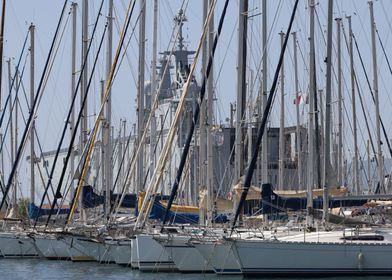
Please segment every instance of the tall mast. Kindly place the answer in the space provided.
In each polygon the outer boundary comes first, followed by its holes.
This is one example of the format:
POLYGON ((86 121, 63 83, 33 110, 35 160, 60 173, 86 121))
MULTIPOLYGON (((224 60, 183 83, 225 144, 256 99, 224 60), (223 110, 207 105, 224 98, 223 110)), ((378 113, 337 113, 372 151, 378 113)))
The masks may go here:
POLYGON ((332 84, 331 83, 332 57, 332 38, 333 28, 332 24, 333 18, 333 0, 328 0, 328 16, 327 37, 327 41, 326 76, 326 80, 325 115, 324 151, 323 174, 322 179, 323 177, 323 221, 327 220, 328 210, 329 206, 328 199, 328 187, 330 187, 330 183, 328 180, 329 171, 331 164, 330 154, 331 129, 331 95, 332 97, 331 88, 332 84))
POLYGON ((237 82, 237 93, 236 116, 236 133, 235 142, 236 140, 235 149, 235 173, 234 177, 237 182, 243 174, 244 168, 244 153, 243 128, 244 116, 246 101, 246 67, 247 43, 246 45, 247 37, 247 22, 248 0, 239 1, 239 24, 238 47, 238 59, 237 82))
MULTIPOLYGON (((111 188, 113 184, 112 179, 113 175, 112 152, 113 148, 112 146, 113 144, 111 140, 111 87, 107 90, 109 91, 105 106, 106 108, 105 120, 103 124, 104 143, 103 144, 105 159, 103 163, 105 166, 105 181, 104 179, 106 193, 105 198, 105 203, 106 215, 109 215, 110 211, 110 194, 111 188)), ((109 0, 108 5, 108 12, 107 41, 106 64, 106 77, 109 77, 112 65, 112 53, 113 13, 113 0, 109 0)), ((105 80, 108 81, 108 79, 105 80)))
MULTIPOLYGON (((285 151, 284 138, 284 109, 285 111, 284 102, 284 60, 282 60, 281 73, 281 101, 280 99, 281 104, 280 113, 280 120, 279 141, 279 172, 278 189, 283 190, 284 188, 284 182, 283 184, 284 176, 284 157, 285 151)), ((281 46, 283 50, 284 36, 285 36, 284 32, 280 32, 281 46)))
POLYGON ((368 187, 368 193, 370 194, 373 190, 372 185, 371 168, 371 164, 370 147, 370 141, 368 138, 367 143, 367 165, 368 181, 367 179, 368 187))
POLYGON ((155 155, 154 150, 156 143, 156 118, 155 114, 154 101, 156 98, 157 92, 156 77, 157 53, 157 43, 158 21, 158 0, 154 0, 153 5, 153 41, 152 54, 151 77, 151 90, 150 94, 151 98, 151 108, 150 112, 151 116, 150 145, 150 179, 153 175, 153 171, 155 168, 155 155))
MULTIPOLYGON (((14 85, 15 92, 15 120, 14 127, 15 131, 14 138, 14 155, 18 154, 17 153, 18 147, 18 120, 19 108, 18 110, 19 102, 18 98, 19 78, 19 72, 17 68, 16 67, 15 74, 15 87, 14 85)), ((15 171, 14 182, 13 196, 14 206, 18 205, 17 204, 17 196, 18 176, 18 171, 15 171)))
POLYGON ((354 149, 353 175, 353 189, 357 195, 360 193, 359 178, 359 173, 358 162, 359 158, 358 154, 357 137, 357 128, 356 111, 356 107, 355 84, 354 64, 353 55, 353 37, 351 21, 351 16, 348 16, 349 32, 349 43, 350 61, 351 83, 352 105, 353 128, 354 145, 353 149, 354 149))
MULTIPOLYGON (((126 135, 126 125, 127 121, 125 118, 122 123, 123 125, 123 153, 125 153, 129 151, 129 147, 127 151, 127 149, 126 142, 127 144, 126 135)), ((125 181, 125 168, 123 167, 120 174, 120 178, 121 178, 120 182, 121 183, 116 186, 123 186, 126 182, 125 181)), ((128 192, 128 188, 126 188, 126 192, 128 192)), ((125 167, 125 160, 123 164, 125 167)), ((119 190, 121 189, 118 187, 118 191, 119 190)))
MULTIPOLYGON (((101 185, 102 191, 107 191, 106 186, 107 186, 105 178, 106 178, 106 169, 107 165, 106 162, 105 136, 106 138, 105 125, 105 114, 103 111, 100 116, 103 120, 102 124, 101 145, 101 167, 100 165, 101 171, 101 185)), ((100 87, 101 99, 101 105, 105 102, 104 98, 105 90, 105 80, 101 80, 100 83, 101 89, 100 87)), ((105 196, 104 207, 104 211, 105 217, 107 217, 107 213, 110 213, 110 210, 108 210, 108 206, 106 198, 108 196, 105 196)))
MULTIPOLYGON (((88 42, 89 38, 88 37, 88 0, 83 0, 82 7, 82 61, 87 56, 88 42)), ((87 143, 87 110, 88 106, 86 101, 83 111, 82 118, 81 117, 80 135, 81 139, 80 144, 80 148, 79 152, 81 157, 85 146, 87 143)), ((81 88, 81 105, 82 103, 84 94, 87 88, 88 71, 88 67, 86 63, 84 70, 82 71, 81 88)))
POLYGON ((145 78, 144 73, 145 51, 145 15, 146 1, 142 0, 140 3, 140 10, 139 33, 139 66, 138 85, 138 99, 137 97, 138 105, 138 144, 141 146, 139 156, 137 160, 137 191, 141 191, 143 187, 144 170, 143 166, 144 162, 144 144, 139 142, 143 141, 142 140, 142 136, 144 132, 144 82, 145 78))
POLYGON ((2 3, 2 14, 1 18, 0 35, 0 109, 1 107, 1 101, 2 83, 2 74, 3 56, 3 52, 4 34, 5 16, 6 0, 3 0, 2 3))
MULTIPOLYGON (((303 189, 304 185, 303 180, 302 161, 301 140, 300 120, 299 99, 299 95, 298 74, 298 70, 297 49, 297 41, 296 32, 292 32, 293 37, 294 59, 294 72, 295 80, 296 114, 296 141, 297 157, 298 179, 298 189, 303 189)), ((302 95, 301 98, 303 98, 302 95)))
MULTIPOLYGON (((199 128, 200 132, 199 135, 200 139, 199 158, 199 186, 204 187, 206 186, 206 137, 207 139, 206 132, 206 99, 204 99, 200 105, 200 124, 199 128)), ((202 51, 201 72, 201 76, 204 76, 206 71, 208 53, 207 55, 207 40, 203 41, 202 51)), ((203 17, 202 28, 207 17, 208 5, 208 0, 203 0, 203 17)), ((201 217, 200 222, 202 225, 204 222, 204 213, 201 217)))
POLYGON ((342 83, 342 78, 341 55, 341 18, 336 18, 337 32, 337 64, 338 70, 337 68, 338 80, 338 140, 337 163, 338 183, 339 187, 343 185, 343 134, 342 128, 343 124, 343 106, 342 83))
MULTIPOLYGON (((262 5, 262 55, 263 63, 262 67, 263 71, 262 82, 262 113, 264 113, 266 108, 267 100, 267 93, 268 89, 267 86, 268 76, 267 67, 268 63, 267 59, 268 55, 267 36, 268 36, 267 29, 267 0, 263 0, 262 5)), ((268 174, 268 132, 267 128, 265 132, 265 136, 262 140, 261 155, 261 166, 262 184, 269 183, 268 174)), ((261 121, 261 113, 259 117, 261 121)))
MULTIPOLYGON (((14 130, 13 126, 14 126, 12 110, 12 103, 14 102, 9 102, 9 108, 10 128, 10 151, 11 161, 13 165, 15 159, 14 150, 14 130)), ((10 100, 12 100, 12 90, 11 85, 12 87, 11 76, 11 59, 7 60, 8 69, 8 73, 9 87, 10 100)), ((12 205, 16 207, 16 196, 14 197, 13 195, 12 200, 12 205)), ((13 177, 12 185, 12 189, 16 189, 15 184, 15 180, 13 177)))
POLYGON ((373 1, 369 1, 370 16, 371 32, 372 47, 373 67, 373 88, 375 101, 376 113, 376 125, 377 147, 377 153, 378 169, 379 177, 380 191, 384 191, 384 176, 381 145, 380 126, 380 112, 379 105, 378 82, 378 75, 377 70, 378 72, 377 61, 377 54, 375 36, 375 31, 376 27, 374 19, 373 5, 373 1))
MULTIPOLYGON (((88 45, 88 0, 83 0, 82 7, 82 62, 87 55, 88 45)), ((79 156, 81 160, 83 157, 83 152, 84 148, 87 144, 87 124, 88 104, 87 99, 83 108, 83 113, 81 118, 80 135, 81 140, 80 141, 79 156)), ((85 93, 87 89, 88 73, 88 67, 87 62, 82 72, 81 87, 80 105, 82 104, 85 93)), ((85 212, 83 208, 82 196, 79 197, 80 216, 82 221, 84 221, 86 217, 85 216, 85 212)), ((80 169, 80 173, 82 172, 80 169)))
MULTIPOLYGON (((199 191, 207 186, 206 177, 207 170, 206 166, 207 158, 207 145, 206 122, 207 117, 206 114, 206 99, 208 99, 208 95, 207 98, 204 98, 200 105, 199 138, 200 139, 199 146, 199 191)), ((207 51, 207 40, 204 40, 202 47, 201 70, 201 76, 203 77, 206 72, 208 54, 207 51)), ((204 24, 207 18, 208 6, 208 0, 203 0, 203 14, 202 29, 204 26, 204 24)), ((200 207, 200 211, 199 216, 200 216, 199 223, 203 226, 206 222, 205 217, 206 215, 204 207, 200 207)))
MULTIPOLYGON (((214 78, 213 73, 213 61, 211 64, 211 68, 207 83, 207 125, 207 176, 207 225, 211 225, 213 220, 213 203, 214 195, 213 191, 214 187, 213 180, 213 141, 212 137, 213 119, 213 94, 214 96, 213 87, 214 78)), ((208 28, 208 52, 210 55, 212 54, 214 37, 214 12, 212 12, 211 17, 208 28)), ((212 9, 214 1, 213 0, 209 0, 210 9, 212 9)))
MULTIPOLYGON (((75 93, 76 85, 76 38, 77 30, 76 32, 77 18, 77 3, 73 1, 72 6, 72 26, 71 59, 71 94, 70 99, 72 100, 75 93)), ((72 178, 70 188, 70 193, 69 197, 71 202, 75 190, 74 187, 74 182, 73 178, 75 171, 75 150, 72 146, 72 150, 70 154, 70 173, 72 178)), ((70 139, 74 133, 75 127, 75 116, 74 107, 72 110, 70 120, 70 139)))
POLYGON ((313 203, 312 190, 314 186, 314 162, 315 158, 314 151, 314 103, 315 83, 314 79, 315 77, 314 73, 315 73, 314 65, 315 57, 314 34, 315 5, 314 0, 309 0, 310 18, 310 32, 309 41, 310 45, 309 66, 310 71, 309 76, 309 109, 308 132, 308 153, 307 168, 308 172, 307 189, 307 206, 308 210, 313 207, 313 203))
MULTIPOLYGON (((35 174, 34 169, 35 163, 34 140, 35 126, 35 122, 33 119, 32 124, 32 126, 30 132, 30 179, 31 177, 30 184, 31 182, 30 189, 30 203, 34 203, 35 201, 35 174)), ((30 114, 32 114, 33 113, 31 109, 32 105, 34 101, 35 86, 34 85, 34 60, 35 56, 34 53, 35 49, 34 44, 34 35, 35 27, 32 23, 30 26, 30 114)))

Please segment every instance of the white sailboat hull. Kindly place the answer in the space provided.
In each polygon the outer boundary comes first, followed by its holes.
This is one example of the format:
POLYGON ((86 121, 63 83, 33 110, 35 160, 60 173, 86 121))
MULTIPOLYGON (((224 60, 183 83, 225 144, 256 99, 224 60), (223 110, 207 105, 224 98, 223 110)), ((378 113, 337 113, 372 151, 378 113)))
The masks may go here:
POLYGON ((114 257, 112 255, 113 248, 109 245, 105 245, 102 243, 94 239, 86 238, 78 238, 77 237, 76 242, 80 244, 84 249, 85 254, 93 259, 98 262, 103 263, 114 263, 115 261, 114 257))
POLYGON ((168 239, 165 238, 159 239, 160 243, 164 246, 167 253, 174 262, 176 266, 180 272, 213 272, 213 268, 193 245, 188 243, 190 238, 185 236, 173 236, 172 238, 168 239))
POLYGON ((94 257, 89 254, 88 250, 77 241, 79 237, 73 236, 65 236, 62 240, 66 245, 70 256, 72 261, 77 262, 82 262, 97 261, 94 257))
POLYGON ((277 275, 310 274, 334 274, 338 275, 345 274, 392 274, 392 264, 391 260, 392 252, 392 243, 383 241, 378 242, 374 241, 348 241, 344 242, 339 238, 332 238, 330 242, 322 241, 313 238, 305 242, 297 241, 245 240, 237 240, 233 241, 243 274, 272 274, 277 275))
POLYGON ((136 238, 132 239, 131 240, 131 267, 134 269, 139 269, 138 253, 138 249, 137 245, 136 238))
POLYGON ((216 274, 224 275, 241 274, 241 268, 236 256, 234 252, 234 246, 229 242, 191 242, 195 247, 204 258, 207 263, 211 266, 216 274))
POLYGON ((35 236, 34 238, 35 244, 39 250, 43 255, 45 258, 53 260, 69 260, 71 259, 69 253, 69 251, 66 244, 62 241, 62 237, 57 238, 53 236, 35 236))
POLYGON ((114 246, 115 251, 114 255, 116 264, 124 266, 131 266, 131 253, 132 255, 131 248, 131 240, 112 240, 114 241, 106 242, 114 246))
POLYGON ((177 270, 173 261, 167 253, 165 249, 160 243, 153 239, 154 238, 150 235, 141 234, 136 236, 137 249, 138 257, 138 266, 141 271, 170 271, 177 270))
POLYGON ((19 233, 0 233, 0 247, 1 255, 5 258, 37 258, 42 257, 42 255, 35 245, 33 240, 25 234, 19 233))

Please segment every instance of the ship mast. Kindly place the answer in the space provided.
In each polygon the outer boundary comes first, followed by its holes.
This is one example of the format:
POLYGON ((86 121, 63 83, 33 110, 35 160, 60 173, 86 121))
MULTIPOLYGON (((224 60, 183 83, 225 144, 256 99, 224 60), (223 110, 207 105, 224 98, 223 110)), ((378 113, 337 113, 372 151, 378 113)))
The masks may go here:
MULTIPOLYGON (((199 190, 206 188, 206 151, 207 143, 206 138, 207 140, 206 129, 206 99, 202 99, 200 106, 199 137, 200 141, 199 144, 200 148, 199 149, 199 190)), ((207 53, 207 40, 203 41, 202 50, 201 74, 202 76, 205 74, 206 70, 208 54, 207 53)), ((206 21, 208 8, 208 0, 203 0, 203 20, 202 25, 206 21)), ((204 207, 200 207, 199 220, 199 224, 204 225, 205 223, 205 211, 204 207)))
MULTIPOLYGON (((282 84, 280 85, 281 91, 281 98, 280 103, 281 101, 280 114, 280 119, 279 140, 279 172, 278 189, 283 190, 284 188, 283 179, 284 181, 284 157, 285 153, 284 136, 284 113, 285 109, 284 102, 284 60, 282 60, 280 83, 282 84)), ((284 39, 285 35, 283 32, 280 32, 281 46, 283 48, 284 39)))
MULTIPOLYGON (((35 122, 33 119, 30 134, 30 190, 30 203, 35 203, 35 174, 34 170, 35 164, 34 139, 35 135, 35 122)), ((34 62, 35 54, 34 33, 35 27, 32 23, 30 26, 30 114, 33 113, 31 109, 34 101, 34 92, 35 94, 34 87, 35 89, 34 82, 34 62)))
MULTIPOLYGON (((87 58, 88 44, 88 0, 83 0, 82 5, 82 58, 87 58)), ((79 155, 80 159, 84 158, 83 153, 84 147, 86 147, 88 138, 87 135, 87 128, 88 104, 87 99, 82 109, 83 111, 81 118, 80 135, 80 140, 79 155)), ((85 62, 84 68, 81 74, 82 75, 81 84, 81 97, 80 104, 83 105, 83 99, 87 89, 88 71, 88 66, 85 62)), ((83 208, 82 197, 81 195, 79 201, 80 211, 81 215, 80 216, 83 222, 86 218, 85 211, 83 208)))
MULTIPOLYGON (((113 171, 112 156, 113 144, 111 140, 111 99, 111 87, 107 86, 108 90, 108 99, 101 102, 105 102, 106 112, 102 126, 103 128, 103 140, 102 147, 104 150, 104 161, 101 163, 104 167, 104 182, 103 180, 105 191, 105 212, 107 221, 110 213, 110 204, 111 190, 113 183, 113 171)), ((109 77, 111 69, 112 63, 112 54, 113 20, 113 0, 109 0, 108 5, 108 10, 107 41, 106 64, 106 77, 109 77)), ((102 94, 104 94, 104 90, 102 90, 102 94)))
POLYGON ((373 1, 369 1, 370 18, 371 30, 372 52, 373 64, 373 88, 375 103, 376 119, 375 117, 376 122, 376 126, 377 148, 377 155, 378 169, 379 177, 380 191, 384 191, 384 176, 383 165, 381 145, 380 126, 380 113, 379 104, 378 81, 378 77, 377 54, 375 36, 375 29, 376 29, 374 17, 373 6, 373 1))
POLYGON ((237 82, 237 93, 236 112, 236 116, 235 159, 235 180, 238 182, 243 174, 244 168, 244 146, 243 125, 245 113, 246 99, 246 69, 247 47, 246 40, 247 42, 247 24, 248 0, 244 0, 239 2, 239 17, 238 50, 238 59, 237 82))
POLYGON ((354 63, 353 54, 353 37, 351 21, 351 16, 347 17, 349 26, 349 47, 350 59, 351 85, 352 113, 353 121, 352 119, 353 127, 354 146, 353 175, 353 192, 358 195, 360 194, 359 178, 359 174, 358 161, 359 160, 357 140, 357 127, 356 106, 355 83, 354 63))
MULTIPOLYGON (((71 101, 75 99, 74 94, 76 94, 75 90, 76 88, 76 38, 77 30, 76 32, 77 20, 77 3, 73 2, 72 5, 72 31, 71 54, 71 101)), ((75 163, 75 151, 74 147, 71 147, 70 160, 71 161, 70 166, 70 173, 72 178, 70 188, 70 201, 71 201, 75 191, 74 187, 74 183, 75 163)), ((74 133, 75 127, 75 117, 74 106, 72 106, 72 110, 70 118, 70 139, 74 133)))
POLYGON ((309 76, 309 107, 308 130, 308 152, 307 169, 308 173, 307 184, 307 206, 308 212, 307 219, 308 217, 307 225, 312 225, 312 220, 311 216, 309 212, 313 207, 313 203, 312 190, 314 186, 314 163, 315 158, 314 151, 314 101, 315 83, 314 78, 315 78, 314 71, 315 73, 314 65, 315 57, 314 34, 315 5, 314 0, 309 0, 310 18, 310 32, 309 41, 310 45, 309 66, 310 71, 309 76))
MULTIPOLYGON (((3 66, 2 68, 3 62, 3 54, 4 36, 5 17, 6 1, 7 0, 3 0, 2 3, 2 14, 1 18, 0 35, 0 109, 1 107, 1 102, 2 84, 2 74, 3 66)), ((1 133, 0 135, 2 135, 1 133)))
POLYGON ((332 97, 331 88, 331 81, 332 59, 332 37, 333 29, 332 25, 333 17, 333 0, 328 0, 328 15, 327 38, 327 52, 326 63, 327 61, 326 70, 326 90, 325 107, 326 105, 325 114, 324 152, 323 173, 323 219, 325 222, 328 218, 328 210, 329 206, 328 199, 328 187, 330 187, 330 183, 328 179, 331 164, 330 155, 330 144, 332 131, 331 130, 331 95, 332 97))
POLYGON ((136 178, 137 182, 137 193, 143 189, 144 169, 144 143, 141 143, 144 130, 144 114, 145 110, 144 101, 144 87, 145 77, 144 73, 145 51, 145 21, 146 1, 142 0, 140 3, 140 10, 139 33, 139 61, 138 67, 139 71, 138 78, 138 96, 137 101, 138 105, 137 108, 138 134, 138 143, 140 146, 140 152, 137 159, 137 174, 136 178))
POLYGON ((155 168, 155 155, 154 150, 156 143, 156 119, 155 112, 154 103, 157 93, 156 73, 157 69, 156 70, 157 60, 157 43, 158 21, 158 0, 154 0, 153 5, 153 39, 151 71, 151 82, 150 99, 151 105, 150 112, 151 116, 150 135, 150 178, 152 178, 153 171, 155 168))
MULTIPOLYGON (((214 85, 213 66, 213 59, 210 65, 211 66, 210 71, 207 82, 207 168, 207 223, 208 227, 212 225, 213 217, 213 206, 214 194, 213 173, 214 169, 213 164, 213 138, 212 134, 213 124, 213 97, 214 93, 213 89, 214 85)), ((212 11, 210 20, 208 28, 208 52, 211 56, 212 54, 214 38, 214 11, 212 11)), ((209 7, 212 8, 213 6, 214 0, 209 0, 209 7)))
POLYGON ((341 55, 341 18, 336 18, 337 32, 337 64, 338 70, 337 68, 338 76, 338 143, 337 164, 338 182, 338 186, 342 186, 343 184, 343 133, 342 129, 343 123, 342 109, 343 107, 342 84, 342 78, 341 55))
MULTIPOLYGON (((268 59, 267 61, 268 53, 268 49, 267 40, 268 36, 267 29, 267 0, 263 0, 262 3, 262 61, 263 59, 262 68, 262 108, 261 112, 265 112, 267 102, 268 86, 268 59)), ((265 134, 266 132, 265 138, 264 136, 262 140, 261 155, 261 170, 262 184, 266 184, 269 183, 268 170, 268 129, 266 128, 265 134)), ((262 116, 260 112, 259 117, 260 121, 262 116)))
MULTIPOLYGON (((294 59, 294 70, 295 80, 295 84, 296 112, 296 141, 297 157, 298 179, 298 189, 303 189, 304 185, 303 180, 302 162, 301 139, 300 121, 299 98, 299 94, 298 75, 298 71, 297 48, 297 41, 296 32, 291 33, 293 37, 294 59)), ((303 96, 300 97, 303 98, 303 96)))

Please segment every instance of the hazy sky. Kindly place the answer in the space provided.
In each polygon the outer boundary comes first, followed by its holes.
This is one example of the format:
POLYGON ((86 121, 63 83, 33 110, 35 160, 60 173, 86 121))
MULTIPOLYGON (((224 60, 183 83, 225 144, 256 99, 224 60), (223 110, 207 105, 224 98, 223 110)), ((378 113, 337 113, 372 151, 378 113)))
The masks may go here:
MULTIPOLYGON (((42 0, 7 0, 5 27, 4 59, 12 58, 12 72, 13 74, 30 22, 36 26, 36 64, 35 83, 37 87, 60 13, 64 1, 42 0)), ((66 15, 62 27, 63 35, 37 117, 37 125, 40 138, 45 150, 53 149, 57 143, 63 126, 70 98, 70 73, 71 17, 66 15)), ((214 71, 217 97, 215 114, 217 123, 225 122, 229 114, 229 103, 235 101, 236 87, 238 1, 231 0, 221 39, 218 45, 214 71)), ((122 117, 128 119, 128 130, 136 119, 136 88, 138 53, 137 41, 138 27, 134 25, 140 8, 137 3, 132 19, 132 27, 128 36, 133 33, 131 42, 113 86, 113 125, 117 128, 122 117)), ((184 34, 190 50, 195 50, 200 37, 202 24, 202 0, 159 0, 158 51, 166 51, 170 46, 170 36, 174 25, 172 20, 179 8, 183 5, 188 21, 184 26, 184 34)), ((334 0, 334 17, 343 17, 344 31, 348 33, 347 15, 352 15, 353 31, 358 42, 371 83, 373 79, 371 59, 371 45, 369 7, 367 0, 334 0)), ((261 0, 249 0, 248 57, 248 77, 252 77, 254 81, 248 80, 252 105, 259 87, 261 58, 261 0)), ((269 33, 268 64, 269 88, 272 80, 280 50, 279 31, 286 31, 294 0, 269 0, 268 5, 268 27, 269 33)), ((302 93, 306 93, 308 86, 308 39, 309 33, 308 0, 301 0, 293 28, 298 34, 299 83, 302 93)), ((327 0, 319 0, 316 7, 316 28, 317 82, 319 90, 325 88, 325 40, 327 0)), ((392 77, 377 38, 380 103, 381 113, 389 135, 392 127, 390 109, 392 104, 389 93, 392 77)), ((348 158, 352 156, 351 104, 349 66, 349 58, 344 37, 342 38, 345 114, 345 148, 348 158)), ((285 59, 286 124, 292 126, 295 122, 293 55, 293 45, 291 37, 285 59)), ((374 1, 375 19, 381 39, 387 51, 391 49, 391 29, 392 19, 389 13, 392 9, 392 1, 386 0, 374 1)), ((105 48, 100 55, 100 61, 94 76, 89 107, 90 125, 95 118, 94 114, 100 104, 100 80, 105 79, 105 48)), ((374 137, 374 108, 356 50, 354 52, 355 66, 368 117, 371 122, 371 132, 374 137)), ((152 0, 147 0, 146 79, 149 80, 152 54, 152 0)), ((115 9, 114 50, 118 39, 118 29, 123 23, 127 0, 114 0, 115 9)), ((361 107, 357 98, 357 109, 359 129, 359 148, 362 156, 365 156, 365 142, 368 138, 361 107)), ((92 64, 103 29, 108 1, 105 1, 103 14, 100 18, 100 23, 89 60, 92 64)), ((96 18, 100 0, 89 0, 89 29, 91 33, 96 18)), ((74 1, 79 4, 78 13, 78 64, 80 67, 81 25, 81 1, 74 1)), ((24 86, 29 97, 29 58, 24 52, 22 66, 27 58, 26 68, 23 79, 24 86)), ((7 64, 3 62, 3 89, 2 103, 8 90, 8 79, 7 64)), ((271 120, 273 126, 278 124, 280 99, 276 97, 271 120)), ((337 83, 334 75, 333 82, 333 111, 336 118, 337 83)), ((334 21, 334 35, 333 67, 336 74, 336 25, 334 21)), ((215 18, 216 28, 224 1, 218 0, 215 18)), ((301 123, 307 118, 307 105, 301 105, 301 123)), ((22 94, 21 103, 27 117, 26 103, 22 94)), ((199 62, 196 75, 199 83, 201 79, 199 62)), ((21 121, 19 135, 21 135, 24 128, 21 121)), ((336 119, 332 129, 337 129, 336 119)), ((4 158, 9 158, 9 148, 4 158)), ((387 153, 386 146, 383 154, 387 153)))

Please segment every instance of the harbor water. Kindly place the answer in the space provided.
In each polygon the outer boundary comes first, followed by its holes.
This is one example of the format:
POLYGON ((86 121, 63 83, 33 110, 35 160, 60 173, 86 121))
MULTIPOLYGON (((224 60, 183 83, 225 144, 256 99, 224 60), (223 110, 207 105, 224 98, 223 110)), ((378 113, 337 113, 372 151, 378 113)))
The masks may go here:
MULTIPOLYGON (((109 280, 113 279, 120 280, 125 280, 140 279, 147 280, 166 279, 170 278, 172 280, 189 279, 193 280, 200 279, 226 279, 231 280, 242 279, 242 276, 218 276, 214 274, 192 274, 170 273, 146 273, 113 264, 83 263, 74 263, 70 261, 54 261, 39 259, 0 259, 0 280, 25 280, 29 279, 40 280, 54 280, 58 279, 67 280, 109 280)), ((374 276, 360 277, 351 277, 335 277, 323 278, 330 280, 347 280, 351 279, 358 280, 390 280, 391 276, 379 277, 374 276)), ((286 279, 288 278, 270 278, 273 280, 286 279)), ((324 279, 322 278, 304 278, 308 280, 315 279, 324 279)), ((263 276, 262 280, 269 280, 263 276)))

